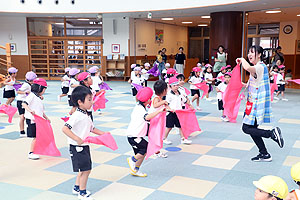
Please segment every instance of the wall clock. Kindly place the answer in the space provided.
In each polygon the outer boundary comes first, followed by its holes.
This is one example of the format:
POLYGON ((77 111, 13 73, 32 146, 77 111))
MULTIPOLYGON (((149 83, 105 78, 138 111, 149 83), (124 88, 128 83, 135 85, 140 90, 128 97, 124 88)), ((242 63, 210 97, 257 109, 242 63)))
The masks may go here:
POLYGON ((286 25, 285 27, 284 25, 283 31, 285 34, 289 34, 292 33, 293 29, 294 28, 290 25, 286 25))

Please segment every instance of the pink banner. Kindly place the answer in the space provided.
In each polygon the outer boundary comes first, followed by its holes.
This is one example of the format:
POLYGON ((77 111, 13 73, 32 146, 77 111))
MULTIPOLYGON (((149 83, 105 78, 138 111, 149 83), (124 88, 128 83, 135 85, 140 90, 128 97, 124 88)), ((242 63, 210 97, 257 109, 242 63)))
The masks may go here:
POLYGON ((295 79, 293 80, 288 80, 289 82, 293 82, 297 84, 300 84, 300 79, 295 79))
POLYGON ((190 90, 186 89, 188 88, 183 87, 187 96, 191 93, 190 90))
POLYGON ((277 76, 279 75, 275 74, 274 76, 273 83, 270 84, 271 99, 271 101, 273 101, 274 95, 274 91, 277 90, 278 90, 278 85, 276 84, 277 80, 277 76))
POLYGON ((203 91, 203 93, 201 99, 203 99, 203 97, 207 94, 209 90, 209 86, 207 85, 205 81, 200 83, 195 84, 196 87, 203 91))
POLYGON ((145 157, 146 160, 152 155, 157 152, 161 149, 163 148, 163 140, 165 132, 166 126, 166 112, 161 112, 163 113, 159 113, 157 116, 150 120, 150 125, 148 135, 148 144, 146 158, 145 157))
POLYGON ((3 105, 0 106, 0 113, 2 113, 7 114, 9 118, 8 117, 8 122, 11 123, 12 123, 12 119, 14 115, 17 111, 18 109, 15 107, 3 104, 3 105))
POLYGON ((83 141, 86 143, 91 143, 101 145, 103 145, 115 151, 116 149, 117 151, 118 147, 112 135, 109 132, 102 135, 96 136, 89 136, 83 141))
POLYGON ((35 144, 34 151, 35 154, 51 156, 61 156, 61 154, 59 150, 58 150, 56 146, 52 128, 50 122, 47 120, 39 116, 35 115, 34 115, 36 126, 36 140, 35 144))
POLYGON ((68 121, 70 117, 62 117, 61 119, 65 122, 67 122, 68 121))
POLYGON ((99 109, 103 109, 105 108, 105 104, 107 100, 105 98, 105 90, 102 90, 99 94, 94 97, 94 99, 93 110, 96 111, 99 109))
POLYGON ((180 123, 183 134, 186 139, 190 136, 190 134, 197 131, 201 131, 196 115, 196 110, 189 109, 185 109, 183 110, 176 110, 176 113, 180 123))
POLYGON ((228 118, 230 121, 231 122, 236 122, 237 115, 238 111, 237 108, 239 108, 240 101, 238 98, 241 90, 243 86, 241 80, 241 76, 240 65, 238 65, 233 69, 231 78, 229 83, 223 95, 223 101, 224 113, 228 118))

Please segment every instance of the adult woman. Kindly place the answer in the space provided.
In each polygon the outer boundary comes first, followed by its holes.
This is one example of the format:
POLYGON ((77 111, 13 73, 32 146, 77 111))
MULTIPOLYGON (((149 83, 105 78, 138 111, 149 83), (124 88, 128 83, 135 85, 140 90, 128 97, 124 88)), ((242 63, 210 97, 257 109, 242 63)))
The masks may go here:
POLYGON ((272 159, 270 154, 268 153, 262 138, 270 138, 274 140, 279 146, 281 148, 283 147, 284 143, 279 127, 269 130, 260 129, 257 127, 263 123, 271 123, 271 102, 270 85, 268 69, 266 65, 262 62, 263 48, 259 46, 251 46, 248 53, 248 60, 255 66, 251 66, 244 58, 239 58, 236 60, 238 64, 241 64, 243 68, 249 72, 250 76, 248 86, 248 94, 246 108, 244 116, 242 129, 244 133, 249 134, 257 146, 259 150, 259 154, 251 159, 253 161, 271 161, 272 159))
POLYGON ((280 47, 282 46, 278 46, 274 52, 273 51, 272 60, 272 66, 276 65, 279 66, 283 64, 284 62, 284 57, 283 53, 281 53, 282 48, 280 47))
POLYGON ((226 65, 227 57, 227 53, 224 52, 225 49, 224 48, 222 45, 219 45, 217 53, 215 59, 215 64, 213 68, 213 72, 217 75, 220 71, 223 66, 225 67, 226 65))
POLYGON ((183 50, 183 47, 180 47, 179 49, 179 53, 176 54, 175 59, 175 68, 179 74, 184 74, 185 65, 186 61, 186 57, 184 53, 183 52, 184 48, 183 50))
POLYGON ((161 57, 162 55, 162 59, 165 65, 167 63, 167 59, 166 50, 167 52, 166 48, 162 48, 161 52, 162 51, 161 57))

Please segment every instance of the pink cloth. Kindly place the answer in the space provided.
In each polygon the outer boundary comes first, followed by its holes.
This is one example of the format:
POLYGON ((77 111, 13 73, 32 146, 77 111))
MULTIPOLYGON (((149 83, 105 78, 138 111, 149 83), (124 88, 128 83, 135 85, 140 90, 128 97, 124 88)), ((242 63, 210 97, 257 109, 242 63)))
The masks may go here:
POLYGON ((70 117, 62 117, 61 119, 65 122, 67 122, 68 121, 70 117))
POLYGON ((191 93, 190 90, 186 89, 188 88, 183 87, 187 96, 191 93))
POLYGON ((91 143, 101 145, 103 145, 115 151, 116 149, 117 151, 118 147, 115 140, 114 139, 112 135, 109 132, 102 135, 96 136, 89 136, 83 141, 86 143, 91 143))
POLYGON ((105 90, 101 90, 103 91, 100 91, 100 93, 94 97, 94 99, 93 110, 96 111, 99 109, 104 109, 105 107, 106 100, 105 97, 105 90))
POLYGON ((13 86, 17 92, 20 88, 21 88, 22 84, 14 84, 13 86))
POLYGON ((143 88, 145 88, 141 85, 137 85, 139 84, 132 83, 132 84, 136 89, 138 91, 143 88))
POLYGON ((196 115, 196 110, 189 109, 186 109, 182 110, 176 110, 176 113, 179 120, 184 137, 187 139, 191 133, 198 131, 201 131, 196 115))
POLYGON ((228 116, 229 121, 233 123, 236 123, 237 122, 236 119, 238 115, 239 110, 241 102, 241 99, 242 101, 245 97, 244 93, 241 93, 236 101, 235 108, 234 106, 233 115, 229 118, 228 116))
POLYGON ((293 80, 288 80, 289 82, 293 82, 297 84, 300 84, 300 79, 295 79, 293 80))
POLYGON ((223 101, 224 113, 228 118, 230 122, 236 122, 240 101, 238 98, 241 90, 243 86, 241 80, 241 76, 240 65, 238 65, 233 69, 231 78, 229 83, 223 95, 223 101))
POLYGON ((166 112, 161 112, 163 113, 160 113, 155 117, 150 120, 150 125, 148 135, 148 144, 146 158, 145 157, 146 160, 152 155, 157 152, 161 149, 163 148, 163 139, 166 127, 166 112))
POLYGON ((100 84, 99 85, 101 91, 101 89, 108 90, 112 90, 107 83, 103 82, 100 84))
POLYGON ((271 87, 270 91, 271 89, 271 101, 273 101, 274 95, 274 91, 277 90, 278 90, 278 85, 276 84, 277 80, 277 76, 279 75, 275 74, 274 77, 273 81, 274 79, 273 83, 270 84, 270 89, 271 87))
POLYGON ((203 97, 207 94, 209 90, 209 86, 207 85, 205 81, 200 83, 195 84, 196 87, 203 91, 203 93, 201 99, 203 99, 203 97))
POLYGON ((47 120, 37 115, 34 115, 36 126, 36 140, 35 144, 34 151, 35 154, 51 156, 61 156, 61 154, 59 150, 58 150, 56 146, 52 128, 50 122, 47 120))
POLYGON ((12 119, 14 115, 17 111, 18 109, 15 107, 3 104, 3 105, 0 106, 0 113, 2 113, 7 114, 9 118, 8 117, 8 122, 11 123, 12 123, 12 119))

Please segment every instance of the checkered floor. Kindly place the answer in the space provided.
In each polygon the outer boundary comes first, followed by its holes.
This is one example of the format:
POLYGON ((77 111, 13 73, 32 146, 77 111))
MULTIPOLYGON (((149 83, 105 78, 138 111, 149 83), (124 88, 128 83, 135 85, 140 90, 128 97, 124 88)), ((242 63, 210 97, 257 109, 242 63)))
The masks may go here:
MULTIPOLYGON (((285 179, 291 190, 296 187, 289 175, 291 165, 300 161, 300 137, 299 133, 300 123, 300 90, 288 90, 286 96, 289 100, 288 102, 280 101, 272 103, 275 124, 267 124, 263 127, 268 129, 275 125, 281 126, 285 141, 285 146, 282 150, 271 140, 265 140, 267 147, 273 158, 273 162, 267 163, 254 163, 250 161, 251 157, 255 156, 258 152, 249 136, 241 132, 242 111, 246 102, 242 102, 237 124, 222 122, 220 118, 221 113, 217 109, 215 91, 210 95, 214 100, 210 102, 203 100, 199 103, 202 111, 196 113, 203 133, 194 133, 191 138, 193 145, 180 145, 177 129, 172 132, 169 139, 173 141, 173 145, 166 146, 180 147, 182 151, 174 152, 168 152, 169 158, 151 158, 143 163, 141 170, 149 175, 145 178, 131 177, 126 159, 132 152, 125 135, 126 128, 130 120, 130 113, 136 102, 130 93, 130 85, 123 82, 108 82, 114 91, 108 91, 106 96, 108 100, 107 108, 103 110, 101 115, 94 113, 94 123, 96 127, 102 130, 111 132, 120 148, 116 151, 96 145, 91 145, 92 153, 93 168, 88 183, 88 190, 92 191, 94 199, 117 200, 138 200, 145 199, 149 200, 168 199, 176 200, 191 199, 221 200, 225 199, 238 200, 252 200, 255 189, 251 182, 265 175, 278 175, 285 179)), ((0 187, 1 199, 12 200, 20 199, 41 200, 74 200, 78 198, 70 193, 74 183, 76 174, 72 172, 66 137, 62 132, 63 122, 60 118, 66 116, 70 109, 65 98, 60 102, 55 99, 60 92, 60 83, 55 81, 49 81, 49 87, 46 92, 44 102, 46 113, 51 119, 57 145, 62 154, 62 157, 50 157, 42 156, 40 160, 28 160, 27 155, 31 140, 27 138, 19 138, 18 117, 16 113, 12 124, 7 123, 7 117, 0 113, 0 187)))

